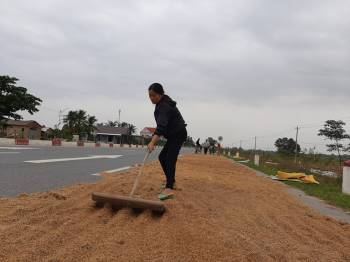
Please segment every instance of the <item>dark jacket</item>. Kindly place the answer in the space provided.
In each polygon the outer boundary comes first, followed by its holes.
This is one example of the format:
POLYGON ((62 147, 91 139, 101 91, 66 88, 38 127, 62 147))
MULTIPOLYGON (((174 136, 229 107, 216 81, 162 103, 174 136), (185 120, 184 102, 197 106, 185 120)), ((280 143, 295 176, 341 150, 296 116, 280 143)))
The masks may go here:
POLYGON ((172 100, 168 95, 164 95, 160 101, 156 105, 154 113, 155 118, 157 125, 156 130, 154 134, 168 138, 173 136, 181 130, 185 129, 186 125, 184 120, 180 112, 176 106, 176 102, 172 100))

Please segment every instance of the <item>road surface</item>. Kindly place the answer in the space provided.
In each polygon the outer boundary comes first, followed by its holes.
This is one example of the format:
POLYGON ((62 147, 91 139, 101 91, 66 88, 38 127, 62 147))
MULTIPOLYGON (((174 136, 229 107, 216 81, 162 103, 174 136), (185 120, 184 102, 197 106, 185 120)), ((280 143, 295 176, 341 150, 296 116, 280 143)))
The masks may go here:
MULTIPOLYGON (((41 192, 78 183, 84 183, 95 182, 101 178, 98 174, 105 171, 122 169, 135 164, 141 163, 145 155, 146 149, 136 148, 83 148, 53 147, 12 146, 0 146, 0 197, 16 196, 23 193, 41 192)), ((148 162, 156 160, 160 149, 157 149, 150 157, 148 162)), ((184 149, 181 153, 191 152, 191 149, 184 149)))

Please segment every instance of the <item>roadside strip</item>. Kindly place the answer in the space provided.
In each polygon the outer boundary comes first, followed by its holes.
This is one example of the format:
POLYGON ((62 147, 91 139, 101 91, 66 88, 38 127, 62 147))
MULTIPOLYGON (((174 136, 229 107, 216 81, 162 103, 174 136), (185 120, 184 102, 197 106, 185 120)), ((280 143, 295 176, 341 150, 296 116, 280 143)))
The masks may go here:
POLYGON ((41 148, 26 147, 15 147, 17 146, 10 147, 6 147, 0 146, 0 149, 16 150, 36 150, 41 148))
POLYGON ((106 173, 111 174, 109 173, 114 173, 127 170, 131 168, 131 166, 125 166, 127 167, 123 167, 111 170, 105 171, 98 173, 92 174, 90 175, 97 176, 101 176, 101 173, 106 173))

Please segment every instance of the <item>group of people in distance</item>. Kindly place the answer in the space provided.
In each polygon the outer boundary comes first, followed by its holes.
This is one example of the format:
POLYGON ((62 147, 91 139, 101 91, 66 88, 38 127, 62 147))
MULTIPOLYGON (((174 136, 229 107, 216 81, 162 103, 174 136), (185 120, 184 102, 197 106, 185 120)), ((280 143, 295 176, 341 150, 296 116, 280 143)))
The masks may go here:
POLYGON ((212 140, 206 139, 206 141, 205 142, 201 144, 200 142, 200 138, 198 138, 196 142, 195 151, 196 154, 204 152, 202 153, 207 154, 213 154, 217 153, 219 155, 221 154, 221 150, 222 150, 221 144, 216 142, 212 140))

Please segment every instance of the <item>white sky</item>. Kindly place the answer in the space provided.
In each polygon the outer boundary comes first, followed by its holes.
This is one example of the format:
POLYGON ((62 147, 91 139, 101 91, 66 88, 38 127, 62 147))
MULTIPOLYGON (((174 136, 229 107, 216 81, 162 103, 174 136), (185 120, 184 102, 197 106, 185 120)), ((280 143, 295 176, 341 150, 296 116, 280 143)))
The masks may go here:
POLYGON ((20 83, 44 101, 40 112, 32 116, 24 114, 25 119, 34 119, 48 126, 52 126, 58 122, 58 111, 67 107, 71 110, 84 109, 101 122, 118 119, 118 109, 122 110, 121 120, 135 124, 139 131, 145 126, 154 126, 153 107, 148 100, 147 89, 152 82, 161 82, 167 93, 176 100, 188 125, 189 134, 195 139, 200 138, 223 136, 225 145, 239 145, 239 140, 244 139, 243 148, 252 148, 254 143, 253 137, 258 135, 258 148, 273 149, 273 143, 279 136, 295 137, 295 125, 314 126, 300 130, 301 148, 317 146, 318 151, 323 151, 325 142, 317 136, 317 131, 324 121, 330 119, 341 119, 350 123, 349 101, 350 97, 350 2, 346 0, 302 1, 295 0, 179 1, 48 1, 2 1, 0 11, 0 74, 14 76, 20 79, 20 83))

